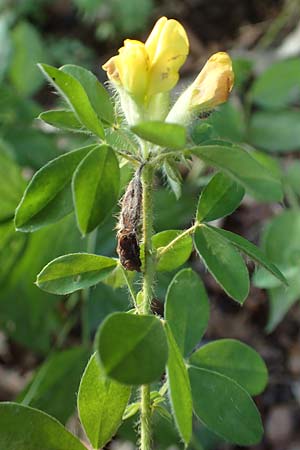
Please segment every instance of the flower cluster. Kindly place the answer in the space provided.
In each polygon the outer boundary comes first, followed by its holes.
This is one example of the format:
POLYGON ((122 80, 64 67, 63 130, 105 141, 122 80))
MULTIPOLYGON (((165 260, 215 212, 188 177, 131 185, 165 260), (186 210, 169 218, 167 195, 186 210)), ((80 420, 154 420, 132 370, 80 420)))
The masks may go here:
POLYGON ((183 27, 178 21, 162 17, 156 23, 151 33, 145 43, 135 40, 128 39, 124 41, 124 46, 119 49, 119 54, 111 58, 102 66, 107 72, 108 77, 120 94, 123 108, 126 114, 126 102, 134 102, 138 109, 133 119, 132 114, 128 114, 129 121, 134 121, 157 118, 163 118, 170 122, 186 123, 193 114, 210 109, 226 101, 233 86, 234 78, 231 59, 227 53, 221 52, 214 54, 207 62, 195 80, 178 99, 168 115, 164 112, 160 116, 154 111, 160 108, 165 111, 166 100, 170 92, 178 82, 180 69, 186 60, 189 50, 189 43, 187 35, 183 27))

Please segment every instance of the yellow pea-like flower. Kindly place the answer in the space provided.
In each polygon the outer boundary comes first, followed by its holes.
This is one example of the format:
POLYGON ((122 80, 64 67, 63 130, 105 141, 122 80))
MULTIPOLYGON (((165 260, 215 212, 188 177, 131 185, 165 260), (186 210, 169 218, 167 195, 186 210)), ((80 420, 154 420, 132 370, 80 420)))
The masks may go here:
POLYGON ((127 92, 141 102, 147 102, 151 96, 156 94, 170 91, 177 83, 179 76, 178 72, 180 68, 185 62, 189 48, 189 42, 185 31, 183 27, 178 21, 162 17, 156 23, 145 44, 139 41, 126 39, 123 47, 119 50, 119 54, 113 57, 103 65, 103 69, 107 71, 108 78, 117 86, 123 87, 127 92))
POLYGON ((234 76, 231 59, 226 52, 218 52, 210 57, 192 85, 191 107, 201 107, 201 109, 211 109, 227 100, 233 87, 234 80, 234 76))
POLYGON ((209 111, 227 100, 233 87, 234 79, 234 73, 232 67, 232 62, 230 56, 225 52, 220 52, 211 56, 195 80, 181 95, 173 106, 166 119, 167 122, 187 124, 191 121, 193 116, 203 111, 209 111))

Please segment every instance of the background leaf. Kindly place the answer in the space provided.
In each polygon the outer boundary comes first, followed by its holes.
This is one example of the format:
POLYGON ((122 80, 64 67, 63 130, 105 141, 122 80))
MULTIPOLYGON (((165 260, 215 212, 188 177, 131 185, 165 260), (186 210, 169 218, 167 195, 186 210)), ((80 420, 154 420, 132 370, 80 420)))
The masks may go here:
POLYGON ((47 57, 45 54, 46 49, 44 47, 40 36, 36 28, 28 22, 23 21, 18 23, 12 32, 13 50, 12 59, 9 71, 10 80, 19 93, 24 96, 30 96, 40 88, 43 82, 43 79, 36 66, 38 62, 47 57))
POLYGON ((103 448, 106 443, 114 436, 122 421, 122 417, 130 397, 131 391, 130 387, 120 384, 106 377, 96 358, 96 353, 91 358, 86 368, 81 381, 78 396, 78 408, 80 420, 91 443, 94 448, 103 448))
POLYGON ((270 312, 267 327, 267 331, 272 331, 282 319, 288 310, 296 301, 300 299, 300 280, 299 276, 300 262, 300 213, 296 210, 286 210, 274 218, 265 229, 262 238, 263 248, 268 258, 282 269, 287 278, 289 286, 275 286, 269 290, 270 302, 270 312))
POLYGON ((1 222, 10 219, 14 217, 14 212, 22 196, 25 186, 25 182, 22 177, 20 169, 16 163, 8 153, 2 148, 0 142, 0 196, 1 200, 0 219, 1 222))
POLYGON ((135 385, 146 384, 158 380, 163 372, 167 361, 168 349, 165 333, 162 325, 159 319, 154 316, 142 315, 144 316, 137 316, 126 313, 115 313, 107 317, 100 327, 97 335, 96 344, 99 354, 100 361, 107 375, 116 380, 122 383, 135 385))
POLYGON ((300 66, 300 62, 298 58, 292 59, 275 62, 262 73, 253 83, 250 90, 250 97, 254 103, 268 109, 276 109, 283 108, 295 102, 300 99, 300 84, 299 80, 300 66))
POLYGON ((48 352, 53 345, 53 338, 61 333, 62 325, 61 318, 58 314, 58 303, 62 299, 42 291, 34 284, 36 276, 49 261, 63 254, 78 251, 83 251, 86 247, 86 242, 80 237, 73 216, 68 216, 58 223, 33 233, 26 236, 26 249, 12 267, 1 287, 0 318, 0 326, 3 331, 14 340, 22 344, 24 348, 29 348, 42 355, 48 352))
POLYGON ((0 223, 0 258, 1 262, 0 267, 0 287, 2 283, 5 284, 6 279, 10 274, 13 268, 18 262, 23 253, 27 243, 27 236, 22 233, 15 232, 14 221, 10 220, 5 222, 0 223))
POLYGON ((33 407, 41 410, 56 418, 64 424, 76 410, 76 396, 81 376, 88 358, 88 351, 81 347, 74 347, 70 349, 52 354, 39 368, 33 378, 22 393, 18 396, 17 400, 24 405, 33 407))
POLYGON ((209 304, 206 292, 203 283, 197 274, 191 269, 183 269, 175 275, 168 289, 166 298, 165 313, 165 317, 180 350, 184 356, 188 355, 200 341, 204 333, 208 323, 209 315, 209 304))
POLYGON ((190 151, 208 164, 221 170, 238 182, 252 195, 259 200, 264 201, 280 201, 282 198, 282 190, 280 181, 272 175, 265 167, 260 164, 246 151, 242 148, 234 145, 230 145, 208 145, 194 148, 190 151))
POLYGON ((258 111, 251 116, 249 127, 249 142, 255 147, 274 152, 286 152, 300 149, 300 111, 287 110, 285 111, 258 111))

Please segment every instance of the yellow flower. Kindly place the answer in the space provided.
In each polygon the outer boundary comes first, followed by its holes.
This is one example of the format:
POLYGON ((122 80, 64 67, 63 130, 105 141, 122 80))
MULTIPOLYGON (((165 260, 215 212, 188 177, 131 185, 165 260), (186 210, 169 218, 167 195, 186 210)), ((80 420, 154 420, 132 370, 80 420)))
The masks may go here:
POLYGON ((108 78, 116 85, 122 87, 131 95, 141 101, 145 102, 152 96, 156 94, 170 91, 177 83, 179 76, 178 71, 185 61, 189 50, 189 43, 185 30, 179 22, 173 19, 169 20, 164 16, 157 21, 145 44, 139 41, 126 39, 123 47, 119 50, 119 54, 113 57, 103 65, 103 69, 107 71, 108 78))
POLYGON ((223 52, 219 52, 211 56, 192 85, 191 107, 197 107, 201 106, 201 109, 211 109, 227 100, 233 87, 234 80, 234 76, 231 59, 227 53, 223 52))
POLYGON ((183 93, 176 102, 166 118, 167 122, 187 124, 195 113, 211 110, 228 99, 230 93, 233 87, 234 79, 234 73, 232 67, 232 61, 228 54, 224 52, 220 52, 211 56, 195 80, 183 93))

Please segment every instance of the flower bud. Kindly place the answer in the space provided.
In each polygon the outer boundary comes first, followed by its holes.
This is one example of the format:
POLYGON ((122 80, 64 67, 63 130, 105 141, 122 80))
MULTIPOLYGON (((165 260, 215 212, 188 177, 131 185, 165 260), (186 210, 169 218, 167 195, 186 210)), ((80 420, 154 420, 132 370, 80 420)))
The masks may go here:
POLYGON ((232 68, 232 62, 228 54, 224 52, 220 52, 215 54, 209 59, 192 85, 193 89, 191 99, 191 107, 203 110, 211 109, 227 100, 233 87, 234 79, 234 74, 232 68))
POLYGON ((207 62, 195 80, 183 93, 174 105, 167 117, 166 121, 176 123, 187 124, 195 114, 205 111, 209 111, 227 100, 232 89, 234 81, 234 74, 232 68, 232 62, 228 54, 224 52, 220 52, 213 55, 207 62))

